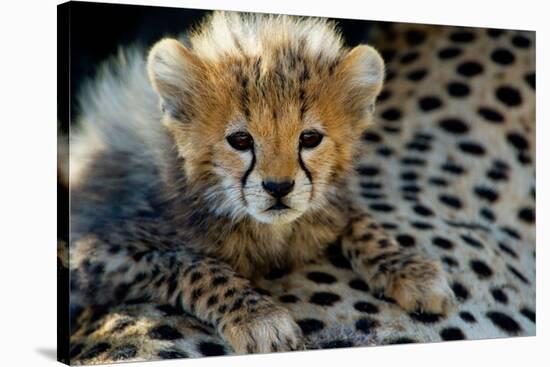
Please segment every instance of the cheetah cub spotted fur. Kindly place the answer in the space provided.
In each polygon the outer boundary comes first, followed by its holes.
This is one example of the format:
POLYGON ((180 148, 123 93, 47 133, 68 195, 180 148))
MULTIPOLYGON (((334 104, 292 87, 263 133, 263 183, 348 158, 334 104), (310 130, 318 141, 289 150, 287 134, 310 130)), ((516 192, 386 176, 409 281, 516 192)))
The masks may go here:
POLYGON ((384 62, 376 50, 364 44, 347 50, 333 23, 321 19, 215 12, 184 40, 163 39, 153 47, 146 58, 137 50, 128 50, 102 70, 97 80, 82 94, 79 130, 72 133, 70 175, 72 213, 70 239, 71 303, 109 305, 140 299, 169 303, 214 326, 237 354, 302 349, 302 333, 288 311, 254 286, 254 278, 275 268, 296 266, 321 256, 327 244, 342 240, 343 250, 353 267, 375 289, 404 308, 444 314, 453 304, 453 294, 438 263, 405 251, 367 214, 356 210, 348 188, 359 138, 372 120, 375 100, 384 80, 384 62))

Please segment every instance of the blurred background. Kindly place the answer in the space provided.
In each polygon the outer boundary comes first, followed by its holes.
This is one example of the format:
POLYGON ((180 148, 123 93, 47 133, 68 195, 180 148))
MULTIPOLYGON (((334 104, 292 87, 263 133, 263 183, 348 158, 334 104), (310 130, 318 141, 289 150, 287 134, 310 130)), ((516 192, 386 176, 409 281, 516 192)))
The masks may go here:
MULTIPOLYGON (((211 11, 204 10, 149 6, 73 2, 71 6, 70 41, 71 46, 69 82, 72 96, 77 95, 83 82, 94 77, 98 65, 107 58, 116 53, 119 47, 137 44, 148 47, 164 36, 177 36, 198 23, 211 11)), ((362 20, 339 19, 332 19, 337 22, 343 34, 347 45, 352 46, 366 42, 372 22, 362 20)), ((72 98, 70 113, 72 121, 78 113, 76 99, 72 98)), ((60 117, 60 128, 63 132, 67 132, 69 119, 60 117)), ((58 44, 60 48, 63 43, 63 35, 57 35, 62 38, 58 44)))

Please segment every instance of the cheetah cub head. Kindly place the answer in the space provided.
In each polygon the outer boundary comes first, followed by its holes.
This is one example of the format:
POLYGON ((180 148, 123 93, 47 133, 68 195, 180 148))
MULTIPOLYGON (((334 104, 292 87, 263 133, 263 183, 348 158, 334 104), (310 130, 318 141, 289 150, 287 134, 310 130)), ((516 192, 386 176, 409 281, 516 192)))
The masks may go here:
POLYGON ((152 85, 160 97, 164 124, 173 136, 179 155, 184 158, 185 175, 200 195, 205 197, 217 214, 229 216, 234 219, 250 217, 262 223, 281 224, 292 222, 306 212, 323 210, 351 168, 355 146, 371 117, 375 99, 381 89, 384 76, 384 61, 373 48, 363 45, 350 49, 344 47, 342 39, 333 23, 320 19, 216 12, 190 35, 186 46, 174 39, 163 39, 149 51, 148 72, 152 85))

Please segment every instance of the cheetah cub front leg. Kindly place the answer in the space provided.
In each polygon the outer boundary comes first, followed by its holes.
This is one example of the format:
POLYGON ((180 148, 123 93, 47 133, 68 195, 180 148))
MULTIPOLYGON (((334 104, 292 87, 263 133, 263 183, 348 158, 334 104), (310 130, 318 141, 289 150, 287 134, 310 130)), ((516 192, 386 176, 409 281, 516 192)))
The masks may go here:
POLYGON ((196 316, 213 324, 223 338, 237 354, 252 353, 263 353, 303 349, 301 330, 292 317, 287 309, 279 305, 269 297, 257 292, 249 280, 236 273, 228 266, 213 259, 197 261, 185 271, 182 286, 184 290, 182 294, 183 306, 196 316))
POLYGON ((387 235, 383 229, 373 221, 369 215, 363 214, 351 219, 347 230, 342 241, 344 254, 350 261, 355 272, 363 276, 375 292, 383 293, 387 297, 394 299, 405 311, 416 311, 445 314, 453 308, 455 304, 454 294, 448 284, 445 273, 439 262, 425 258, 417 254, 404 251, 394 239, 387 235))

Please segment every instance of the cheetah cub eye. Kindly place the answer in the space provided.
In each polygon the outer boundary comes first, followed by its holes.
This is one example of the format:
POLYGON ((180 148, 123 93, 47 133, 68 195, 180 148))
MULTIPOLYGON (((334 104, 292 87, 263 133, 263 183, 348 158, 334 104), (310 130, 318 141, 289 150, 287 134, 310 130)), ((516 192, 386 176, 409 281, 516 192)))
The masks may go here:
POLYGON ((231 147, 237 150, 242 151, 250 150, 253 147, 254 141, 252 137, 249 133, 243 131, 239 131, 231 134, 226 138, 231 147))
POLYGON ((309 149, 312 149, 316 147, 322 142, 324 135, 321 133, 315 130, 307 130, 301 133, 299 141, 301 147, 309 149))

